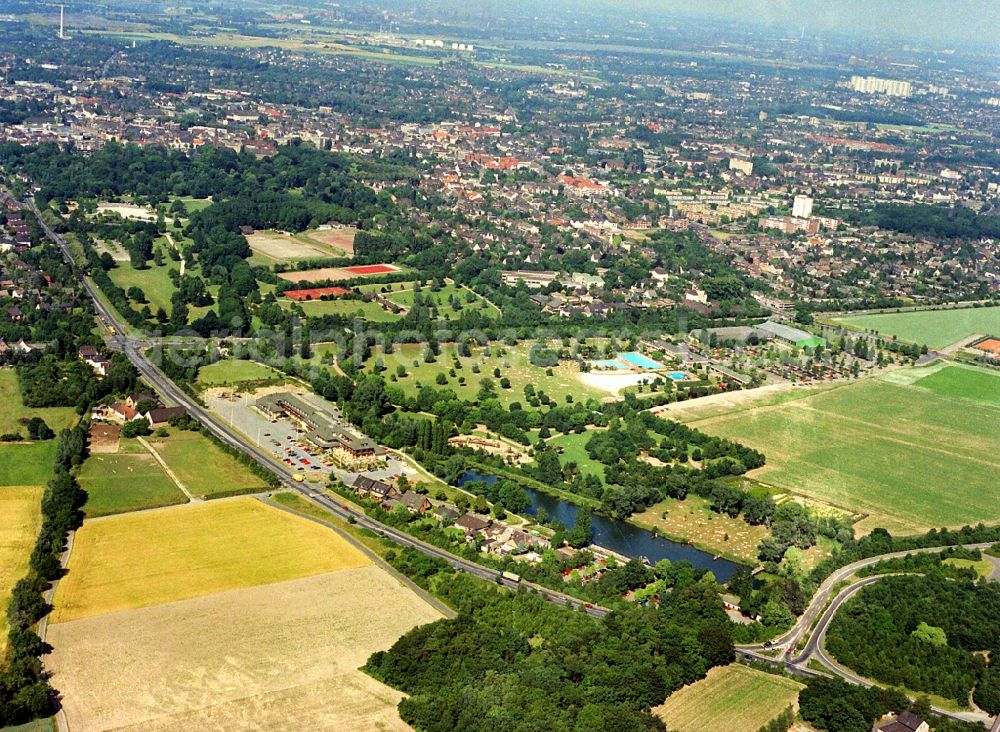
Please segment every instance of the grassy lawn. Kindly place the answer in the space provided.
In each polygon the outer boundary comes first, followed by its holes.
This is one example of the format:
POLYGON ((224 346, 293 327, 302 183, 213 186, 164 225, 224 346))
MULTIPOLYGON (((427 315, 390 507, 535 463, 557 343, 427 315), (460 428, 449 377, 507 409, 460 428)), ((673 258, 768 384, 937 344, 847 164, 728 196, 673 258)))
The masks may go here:
MULTIPOLYGON (((179 196, 178 199, 184 203, 189 213, 193 214, 210 206, 214 202, 210 199, 206 198, 197 198, 190 196, 179 196)), ((172 222, 172 216, 167 216, 168 220, 172 222)))
POLYGON ((3 611, 0 615, 0 657, 4 653, 7 644, 8 622, 6 608, 14 586, 25 574, 41 523, 40 505, 43 488, 26 486, 0 488, 0 605, 3 611))
POLYGON ((689 539, 699 547, 745 561, 756 562, 758 543, 770 533, 766 526, 751 526, 740 518, 734 518, 711 511, 707 499, 691 494, 685 500, 667 499, 654 505, 640 513, 633 514, 632 519, 646 527, 658 529, 662 534, 677 538, 689 539))
POLYGON ((370 560, 337 534, 302 517, 296 517, 251 498, 238 498, 230 500, 188 505, 85 522, 76 535, 67 576, 60 581, 55 597, 52 624, 95 615, 196 597, 232 589, 272 583, 367 565, 370 560))
POLYGON ((852 316, 836 319, 845 326, 857 329, 873 330, 882 335, 893 335, 903 340, 926 345, 931 348, 942 348, 973 334, 1000 334, 1000 306, 992 307, 910 312, 852 316))
POLYGON ((226 359, 199 368, 197 382, 205 387, 234 385, 244 382, 258 382, 263 381, 280 382, 284 378, 274 370, 266 366, 250 360, 226 359))
POLYGON ((384 375, 390 385, 399 387, 410 393, 420 384, 440 389, 447 388, 452 390, 462 399, 475 400, 482 379, 488 378, 494 383, 499 401, 505 406, 517 401, 527 407, 524 387, 530 384, 538 391, 543 391, 559 405, 565 405, 567 395, 577 401, 603 398, 608 394, 585 384, 578 378, 579 373, 577 363, 569 361, 563 362, 552 368, 552 376, 547 375, 546 369, 529 363, 530 342, 524 342, 512 347, 494 341, 488 348, 471 348, 469 357, 459 359, 460 367, 455 369, 455 377, 448 374, 454 365, 456 351, 453 344, 443 344, 435 363, 425 363, 423 357, 425 346, 421 344, 406 344, 396 347, 393 353, 384 356, 378 348, 362 368, 368 372, 374 368, 377 358, 381 357, 387 370, 384 375), (508 377, 512 386, 508 389, 500 388, 501 377, 508 377), (443 385, 437 383, 438 373, 444 373, 447 383, 443 385), (405 366, 406 376, 397 376, 398 365, 405 366), (478 364, 480 373, 473 373, 473 364, 478 364), (494 376, 494 369, 500 369, 500 377, 494 376), (464 377, 465 383, 461 383, 460 377, 464 377))
POLYGON ((170 436, 166 438, 147 437, 150 444, 170 467, 192 494, 206 498, 238 491, 248 492, 265 488, 264 482, 243 465, 199 432, 181 431, 169 428, 170 436))
POLYGON ((990 372, 959 366, 947 366, 917 380, 914 385, 931 391, 942 396, 968 399, 1000 408, 1000 375, 990 372))
MULTIPOLYGON (((171 310, 171 296, 175 290, 173 284, 168 275, 169 269, 175 269, 179 271, 179 264, 165 258, 165 265, 158 267, 150 261, 148 269, 138 270, 133 267, 129 261, 118 262, 118 266, 107 273, 114 283, 126 291, 133 286, 139 287, 144 293, 151 309, 155 312, 158 308, 162 308, 169 314, 171 310)), ((134 308, 141 309, 141 305, 133 304, 134 308)))
POLYGON ((0 433, 7 433, 18 432, 26 437, 27 433, 20 420, 37 416, 42 418, 51 429, 57 433, 63 428, 71 426, 76 420, 76 414, 74 409, 61 407, 45 408, 28 408, 23 406, 20 390, 15 371, 8 368, 0 369, 0 420, 0 433))
MULTIPOLYGON (((361 318, 373 322, 395 322, 400 316, 386 310, 377 302, 364 302, 360 300, 315 300, 298 303, 307 317, 317 317, 325 315, 338 315, 361 318)), ((282 300, 280 304, 288 310, 292 307, 291 301, 282 300)))
MULTIPOLYGON (((459 287, 453 284, 447 284, 438 291, 432 291, 429 286, 421 288, 420 295, 426 308, 429 300, 432 301, 440 318, 452 319, 460 317, 464 312, 479 311, 488 318, 498 315, 496 308, 477 294, 459 287), (475 298, 472 303, 468 302, 469 295, 475 298)), ((390 293, 387 298, 397 304, 408 309, 412 307, 417 293, 414 289, 390 293)))
POLYGON ((950 565, 959 568, 970 568, 975 570, 980 577, 987 577, 993 572, 994 566, 989 560, 985 559, 977 560, 953 558, 944 559, 942 564, 950 565))
POLYGON ((559 458, 563 464, 570 462, 575 462, 582 474, 590 474, 599 477, 603 482, 605 478, 604 465, 598 461, 591 459, 585 447, 595 432, 591 429, 579 434, 573 433, 566 435, 560 435, 551 439, 546 442, 554 448, 563 448, 559 458))
POLYGON ((764 452, 768 464, 751 476, 765 483, 857 513, 870 514, 857 527, 863 532, 880 525, 897 532, 917 532, 936 527, 1000 520, 1000 504, 996 502, 995 477, 1000 467, 996 447, 1000 442, 1000 409, 901 383, 895 374, 892 380, 868 379, 825 391, 799 393, 799 398, 756 408, 748 403, 732 414, 687 420, 690 424, 711 434, 737 440, 764 452))
POLYGON ((56 726, 53 718, 48 718, 37 720, 22 725, 7 727, 3 728, 3 732, 56 732, 56 726))
POLYGON ((56 450, 56 439, 32 443, 0 443, 0 486, 46 485, 53 472, 56 450))
POLYGON ((151 455, 134 440, 130 440, 139 451, 116 454, 97 454, 89 456, 80 470, 79 479, 80 484, 87 492, 88 498, 83 510, 88 517, 93 517, 185 503, 187 499, 151 455))
POLYGON ((662 719, 670 730, 678 732, 702 732, 706 730, 737 730, 752 732, 771 721, 789 706, 796 705, 799 691, 805 686, 793 680, 737 664, 712 668, 705 678, 687 686, 669 696, 664 704, 653 709, 654 714, 662 719))

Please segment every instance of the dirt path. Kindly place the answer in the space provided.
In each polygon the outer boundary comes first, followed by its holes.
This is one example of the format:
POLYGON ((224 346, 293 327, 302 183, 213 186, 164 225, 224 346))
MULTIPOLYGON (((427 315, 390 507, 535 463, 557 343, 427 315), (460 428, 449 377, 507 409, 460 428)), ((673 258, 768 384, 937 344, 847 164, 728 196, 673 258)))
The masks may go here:
POLYGON ((137 441, 144 446, 158 463, 164 471, 191 502, 201 502, 202 499, 194 496, 154 448, 142 436, 138 436, 137 441))

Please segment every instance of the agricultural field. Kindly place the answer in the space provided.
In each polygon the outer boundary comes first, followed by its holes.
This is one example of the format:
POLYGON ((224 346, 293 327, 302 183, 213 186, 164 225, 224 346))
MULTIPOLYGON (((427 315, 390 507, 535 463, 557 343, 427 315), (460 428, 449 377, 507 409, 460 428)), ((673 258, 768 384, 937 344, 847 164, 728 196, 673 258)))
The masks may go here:
POLYGON ((26 573, 29 561, 41 524, 41 513, 40 506, 43 489, 39 487, 22 487, 0 487, 0 612, 0 657, 4 653, 7 643, 8 623, 6 610, 12 588, 26 573))
POLYGON ((9 368, 2 368, 0 372, 0 402, 3 406, 0 410, 0 433, 11 433, 18 432, 26 437, 26 431, 21 421, 29 419, 36 416, 42 418, 51 429, 57 433, 61 429, 69 427, 76 421, 75 409, 63 407, 41 408, 30 408, 23 406, 21 394, 15 371, 9 368))
POLYGON ((150 445, 167 464, 184 486, 196 497, 210 498, 214 496, 265 489, 265 483, 245 466, 199 432, 184 431, 168 428, 169 438, 147 437, 150 445))
POLYGON ((975 334, 988 335, 1000 334, 1000 306, 994 307, 972 308, 863 315, 839 318, 835 321, 849 328, 875 331, 881 335, 895 336, 901 340, 926 345, 930 348, 938 349, 943 348, 975 334))
POLYGON ((85 461, 79 473, 79 483, 89 496, 83 510, 87 518, 185 503, 187 499, 151 455, 144 450, 140 452, 112 454, 93 454, 85 461))
POLYGON ((205 387, 228 386, 248 382, 281 382, 284 377, 273 369, 251 360, 225 359, 200 367, 197 378, 198 384, 205 387))
POLYGON ((691 493, 685 500, 667 499, 631 516, 631 519, 644 526, 657 529, 664 535, 691 540, 697 546, 746 562, 756 562, 759 542, 770 534, 766 526, 751 526, 741 519, 711 511, 708 500, 691 493))
POLYGON ((566 404, 567 395, 580 402, 589 398, 601 399, 607 393, 582 383, 576 362, 564 361, 552 368, 552 376, 548 376, 545 368, 531 364, 529 359, 531 342, 524 342, 514 346, 506 346, 499 342, 492 342, 488 348, 470 348, 471 356, 458 359, 461 368, 455 368, 455 377, 449 373, 454 366, 456 351, 454 344, 442 344, 441 351, 434 363, 424 363, 424 344, 405 344, 395 347, 394 352, 385 356, 378 348, 363 366, 365 371, 373 371, 379 358, 386 368, 385 377, 390 385, 397 386, 410 393, 420 384, 440 389, 450 388, 462 399, 474 400, 479 392, 481 379, 488 378, 494 383, 499 401, 506 407, 513 402, 527 403, 523 389, 528 384, 545 393, 558 404, 566 404), (502 377, 510 379, 511 388, 505 389, 499 385, 502 377), (438 374, 445 374, 446 384, 437 383, 438 374), (404 367, 405 375, 401 377, 397 374, 398 365, 404 367), (494 376, 494 369, 500 369, 500 377, 494 376), (478 365, 479 373, 473 371, 473 364, 478 365))
POLYGON ((958 397, 944 395, 918 385, 934 368, 894 372, 831 389, 770 394, 758 405, 749 400, 728 413, 699 418, 697 411, 675 413, 685 422, 706 432, 740 441, 765 453, 768 464, 751 475, 762 482, 866 517, 856 527, 863 533, 880 526, 899 533, 923 532, 930 528, 1000 520, 1000 507, 995 496, 995 477, 1000 466, 995 446, 1000 443, 1000 409, 958 397))
POLYGON ((251 497, 240 497, 222 501, 197 503, 88 521, 77 531, 66 577, 59 581, 51 623, 61 623, 86 617, 198 597, 233 589, 273 583, 368 565, 371 561, 337 534, 313 522, 269 506, 251 497))
POLYGON ((53 474, 57 440, 28 443, 0 443, 0 486, 45 485, 53 474))
POLYGON ((442 613, 334 530, 247 497, 89 522, 78 533, 67 577, 60 582, 46 639, 55 649, 46 659, 72 729, 162 730, 187 729, 352 729, 408 730, 395 709, 403 695, 357 670, 372 652, 387 649, 412 627, 439 619, 442 613))
POLYGON ((664 721, 668 728, 677 732, 702 732, 706 730, 737 730, 751 732, 765 725, 790 706, 797 706, 798 693, 805 685, 793 680, 737 664, 712 668, 706 677, 671 694, 664 704, 652 710, 654 714, 664 721))

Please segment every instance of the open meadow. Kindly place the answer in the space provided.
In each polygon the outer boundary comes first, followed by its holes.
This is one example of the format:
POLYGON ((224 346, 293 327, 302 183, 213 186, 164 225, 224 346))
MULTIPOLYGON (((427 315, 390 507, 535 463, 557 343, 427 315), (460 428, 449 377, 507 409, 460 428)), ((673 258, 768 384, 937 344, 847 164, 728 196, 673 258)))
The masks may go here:
POLYGON ((270 367, 250 360, 230 359, 224 359, 214 363, 199 367, 197 379, 198 384, 207 387, 236 385, 247 382, 279 382, 285 377, 270 367))
POLYGON ((231 495, 235 493, 264 490, 266 486, 263 480, 252 473, 247 467, 199 432, 192 432, 168 428, 169 434, 167 438, 151 437, 147 439, 151 447, 156 451, 186 488, 196 497, 209 498, 218 495, 231 495))
POLYGON ((54 599, 53 624, 90 616, 197 597, 231 589, 277 582, 370 564, 370 560, 335 533, 315 523, 268 506, 254 498, 246 497, 194 504, 86 521, 76 534, 67 575, 60 582, 54 599))
POLYGON ((440 619, 441 612, 340 534, 327 527, 246 497, 85 522, 77 534, 68 574, 59 584, 46 639, 55 649, 46 659, 71 729, 169 730, 184 729, 337 729, 408 730, 395 708, 403 695, 357 670, 373 651, 384 650, 414 626, 440 619))
MULTIPOLYGON (((301 307, 307 318, 318 317, 326 315, 339 315, 347 317, 355 317, 374 322, 395 322, 402 316, 385 308, 379 303, 374 301, 366 302, 355 299, 332 299, 330 300, 314 300, 295 303, 295 306, 301 307)), ((294 307, 291 301, 283 299, 279 302, 287 309, 294 307)))
POLYGON ((1000 334, 1000 306, 992 307, 936 310, 851 316, 837 318, 837 322, 849 328, 875 331, 881 335, 895 336, 901 340, 926 345, 930 348, 941 349, 974 334, 993 335, 1000 334))
POLYGON ((41 417, 51 429, 57 433, 62 429, 69 427, 76 421, 77 417, 74 409, 67 407, 29 408, 23 405, 20 389, 15 371, 10 368, 1 368, 0 374, 0 433, 19 433, 26 437, 26 431, 22 421, 35 417, 41 417))
POLYGON ((372 371, 380 358, 386 370, 384 375, 389 385, 397 386, 412 394, 418 383, 439 389, 450 388, 462 399, 475 399, 480 389, 481 380, 487 378, 493 382, 499 400, 505 407, 514 402, 527 403, 523 388, 529 384, 534 388, 545 393, 559 405, 566 404, 568 396, 579 402, 591 398, 601 399, 606 393, 581 382, 578 364, 572 361, 564 361, 551 368, 552 376, 548 375, 546 368, 532 364, 529 357, 532 343, 522 342, 515 346, 506 346, 499 342, 493 342, 487 347, 470 347, 470 357, 458 357, 459 366, 455 368, 456 352, 455 344, 442 344, 441 351, 433 364, 424 361, 425 344, 406 344, 395 347, 392 354, 383 354, 381 349, 375 349, 372 356, 364 365, 364 371, 372 371), (499 381, 505 377, 510 380, 510 388, 503 389, 499 381), (402 365, 406 374, 399 377, 397 369, 402 365), (446 383, 440 384, 437 375, 443 373, 446 383), (479 373, 473 372, 473 364, 478 367, 479 373), (499 369, 500 375, 495 377, 494 370, 499 369), (454 368, 455 376, 449 372, 454 368))
POLYGON ((51 477, 53 473, 57 441, 53 440, 29 443, 0 443, 0 486, 45 485, 51 477))
POLYGON ((961 395, 963 379, 971 395, 982 393, 981 371, 964 369, 946 376, 948 394, 935 378, 926 389, 922 379, 948 372, 934 367, 921 370, 898 371, 831 389, 770 394, 758 405, 750 400, 726 413, 700 417, 695 409, 670 415, 706 432, 740 441, 765 453, 768 464, 751 475, 761 481, 867 517, 857 527, 864 533, 877 526, 904 533, 921 532, 930 528, 1000 520, 1000 503, 996 501, 995 478, 1000 470, 1000 409, 961 395))
POLYGON ((186 497, 148 452, 109 454, 94 454, 87 458, 80 471, 78 479, 81 486, 89 495, 83 510, 87 518, 172 505, 187 502, 186 497))
POLYGON ((8 623, 6 610, 13 587, 25 574, 41 523, 41 513, 40 506, 43 489, 39 487, 0 487, 0 612, 0 658, 7 646, 8 623))
POLYGON ((706 677, 671 694, 663 705, 653 708, 653 713, 665 722, 668 729, 678 732, 704 732, 708 730, 730 730, 742 732, 753 732, 769 722, 790 706, 797 706, 798 691, 805 686, 793 680, 737 664, 712 668, 706 677))

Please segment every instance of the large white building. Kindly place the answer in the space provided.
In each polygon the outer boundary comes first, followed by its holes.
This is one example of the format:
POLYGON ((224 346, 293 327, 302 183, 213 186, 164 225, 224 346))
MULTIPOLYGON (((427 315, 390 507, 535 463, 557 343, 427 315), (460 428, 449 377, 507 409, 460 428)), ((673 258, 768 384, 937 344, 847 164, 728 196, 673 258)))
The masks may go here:
POLYGON ((792 213, 794 217, 805 219, 811 216, 813 208, 813 200, 810 196, 799 195, 794 198, 792 213))
POLYGON ((850 85, 853 90, 861 93, 870 94, 882 93, 890 96, 909 97, 913 90, 911 82, 892 79, 887 79, 871 76, 864 77, 856 75, 851 77, 850 85))

